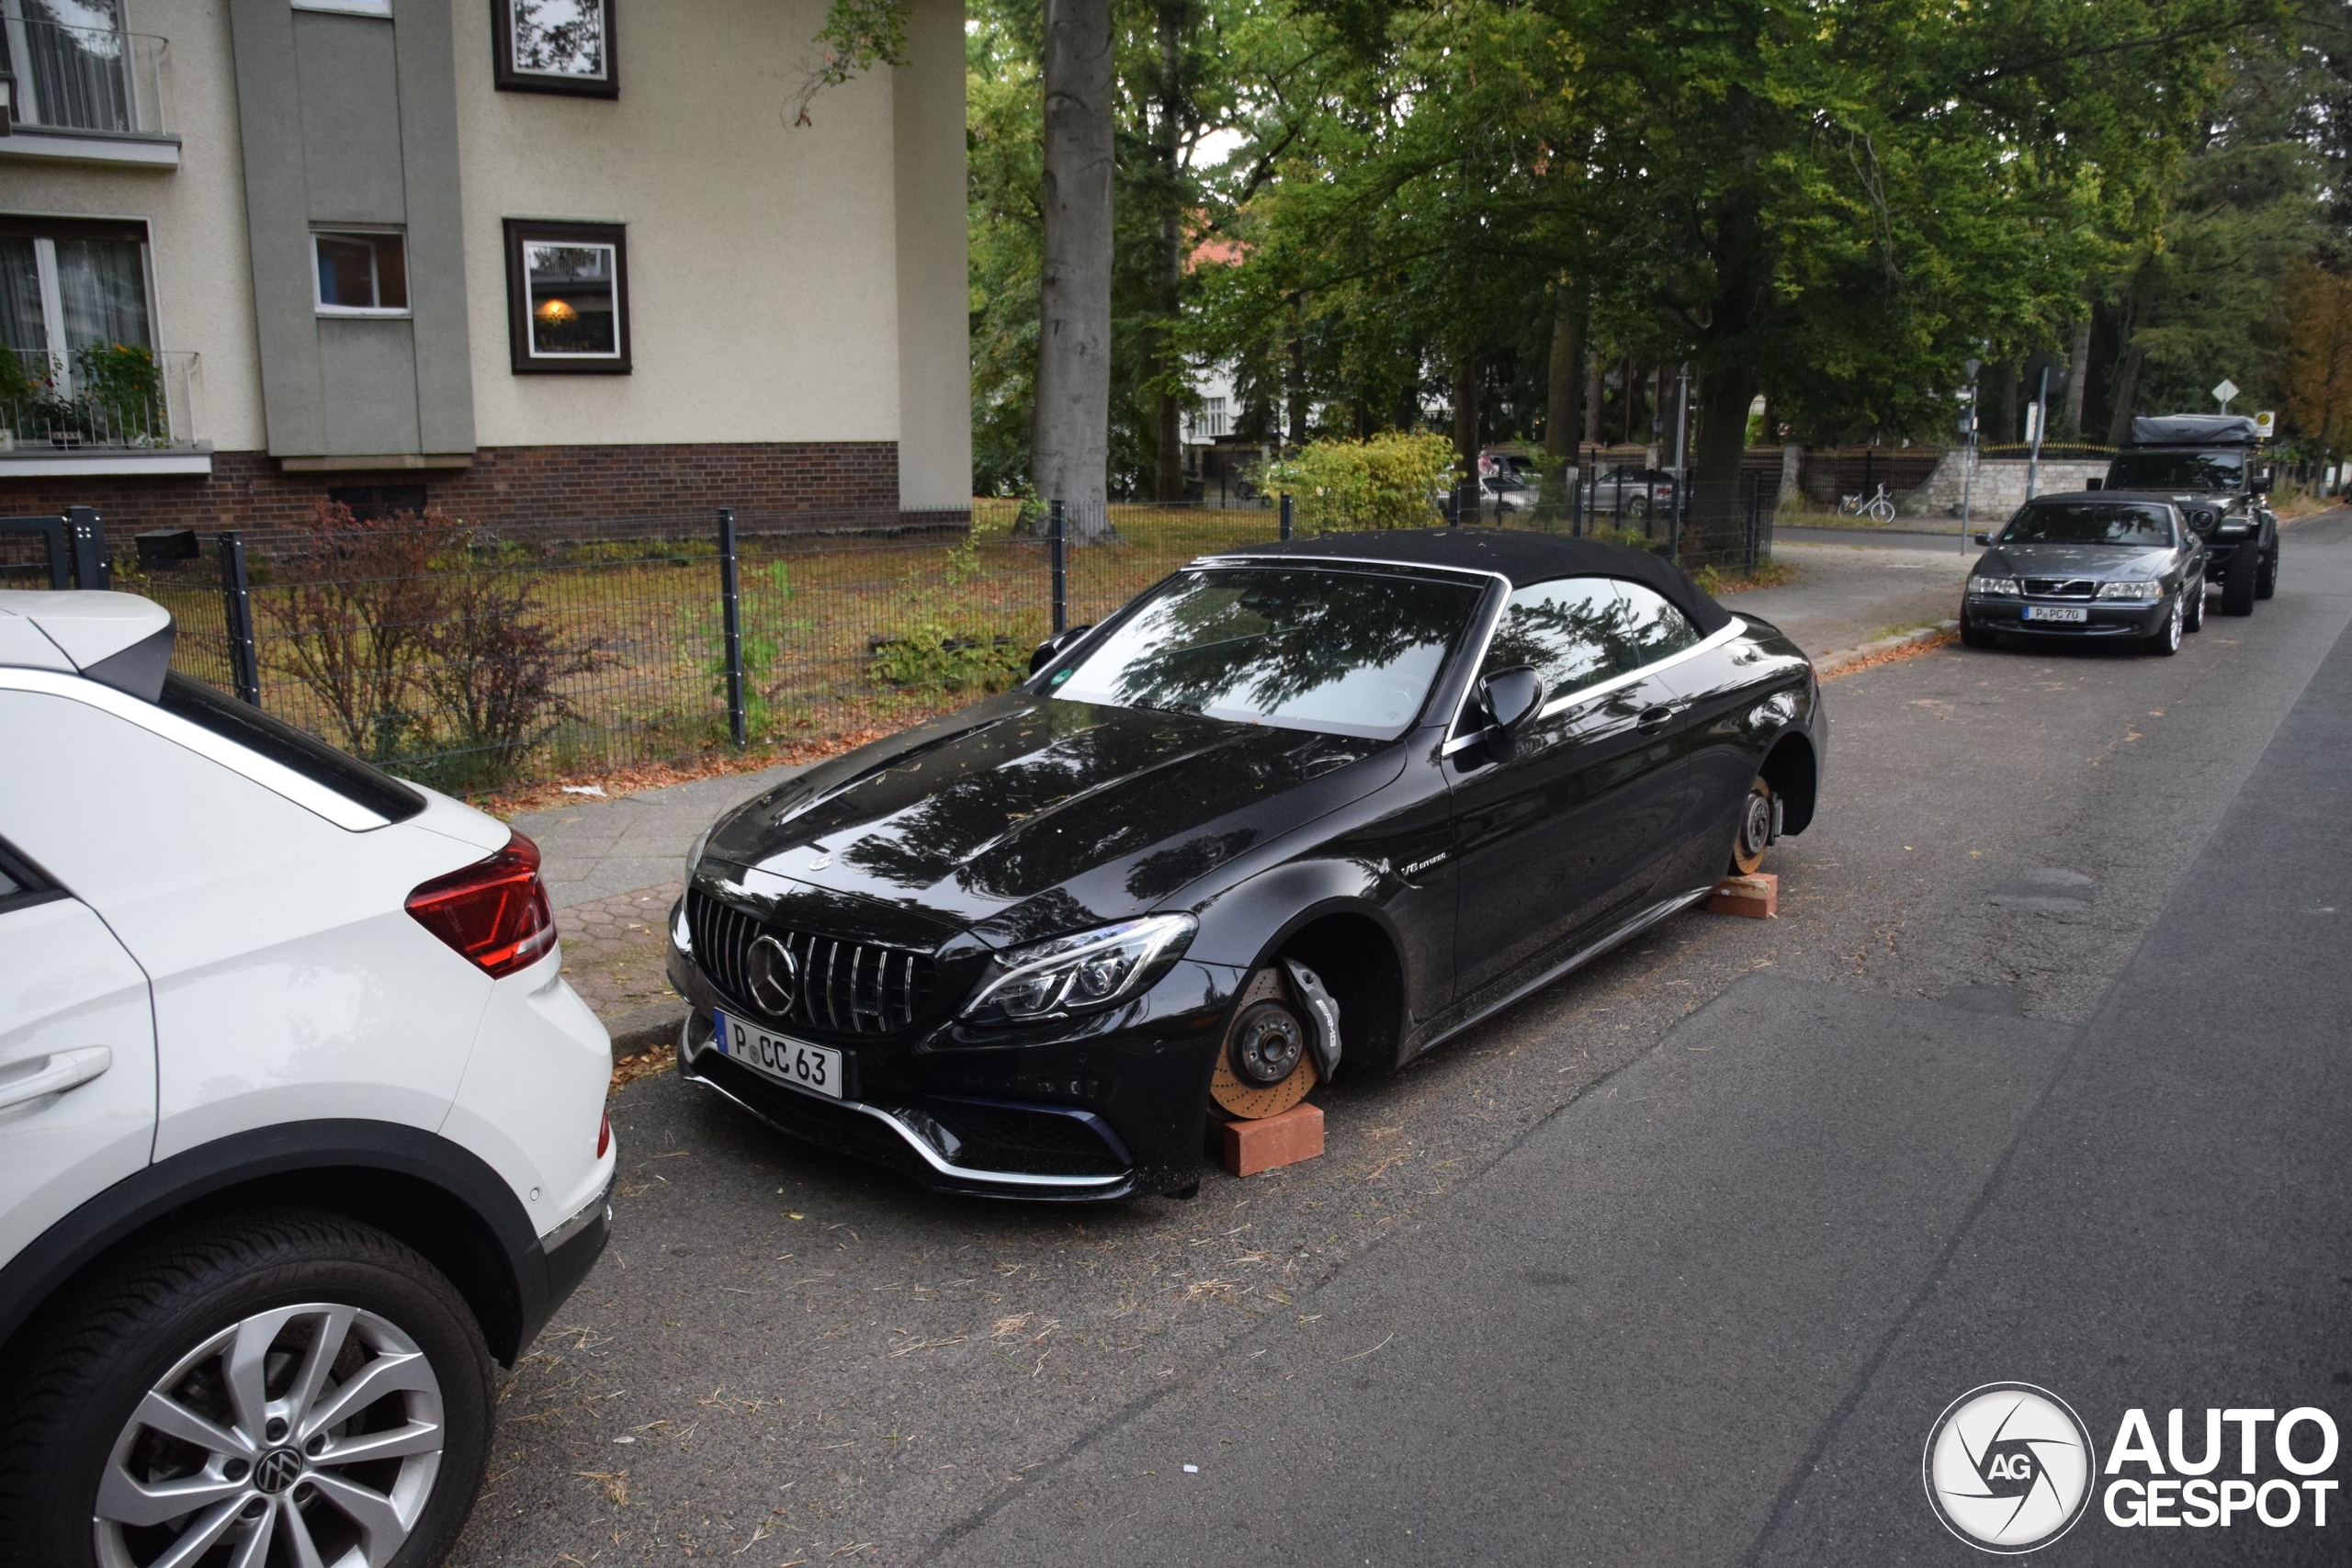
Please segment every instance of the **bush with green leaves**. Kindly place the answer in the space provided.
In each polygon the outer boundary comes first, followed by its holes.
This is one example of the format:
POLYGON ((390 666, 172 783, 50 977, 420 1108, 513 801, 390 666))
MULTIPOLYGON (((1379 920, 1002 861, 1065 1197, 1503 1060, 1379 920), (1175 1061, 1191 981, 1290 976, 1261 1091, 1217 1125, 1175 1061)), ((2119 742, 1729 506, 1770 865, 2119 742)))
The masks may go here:
POLYGON ((1435 498, 1453 482, 1454 455, 1451 441, 1435 434, 1387 433, 1361 441, 1336 439, 1311 441, 1292 457, 1267 466, 1260 483, 1267 492, 1286 491, 1295 497, 1296 527, 1306 533, 1419 527, 1438 522, 1435 498))

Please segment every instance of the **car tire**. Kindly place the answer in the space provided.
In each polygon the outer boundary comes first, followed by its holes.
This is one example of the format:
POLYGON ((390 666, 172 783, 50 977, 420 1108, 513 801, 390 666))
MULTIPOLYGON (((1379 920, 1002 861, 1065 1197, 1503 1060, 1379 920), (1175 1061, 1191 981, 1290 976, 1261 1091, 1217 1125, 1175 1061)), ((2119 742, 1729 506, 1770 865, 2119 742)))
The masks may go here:
POLYGON ((2201 577, 2192 584, 2184 587, 2187 602, 2187 613, 2184 626, 2186 631, 2192 634, 2202 630, 2206 616, 2206 584, 2201 577))
POLYGON ((2257 596, 2258 556, 2251 546, 2242 547, 2231 563, 2222 585, 2221 610, 2223 614, 2234 616, 2251 615, 2257 596))
POLYGON ((429 1261, 386 1234, 332 1213, 270 1209, 191 1226, 118 1260, 55 1306, 19 1340, 0 1416, 0 1563, 9 1568, 95 1568, 106 1562, 151 1563, 206 1530, 233 1556, 265 1530, 276 1539, 253 1559, 297 1561, 298 1533, 328 1562, 352 1551, 371 1568, 432 1568, 448 1555, 482 1482, 494 1409, 492 1359, 468 1303, 429 1261), (235 1360, 256 1363, 256 1387, 241 1398, 235 1360), (149 1490, 175 1483, 196 1495, 153 1501, 149 1490))
POLYGON ((2143 639, 2144 651, 2154 656, 2169 657, 2177 653, 2182 644, 2187 613, 2180 600, 2176 598, 2161 622, 2158 631, 2143 639))
POLYGON ((1967 648, 1983 649, 1994 648, 1997 637, 1994 632, 1978 625, 1963 612, 1961 621, 1960 633, 1961 642, 1967 648))
POLYGON ((2275 547, 2264 556, 2256 580, 2256 596, 2261 600, 2269 600, 2275 596, 2278 568, 2278 554, 2275 547))
POLYGON ((1726 875, 1751 875, 1760 869, 1771 835, 1773 799, 1770 784, 1760 775, 1754 779, 1740 807, 1726 875))

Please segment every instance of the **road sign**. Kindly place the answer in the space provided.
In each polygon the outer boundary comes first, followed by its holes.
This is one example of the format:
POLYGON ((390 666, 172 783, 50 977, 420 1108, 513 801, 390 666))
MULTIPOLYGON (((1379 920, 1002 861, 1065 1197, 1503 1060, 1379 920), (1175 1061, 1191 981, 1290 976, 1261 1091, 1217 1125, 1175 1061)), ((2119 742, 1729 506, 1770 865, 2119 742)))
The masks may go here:
POLYGON ((2261 411, 2255 415, 2257 436, 2264 440, 2271 440, 2275 432, 2275 411, 2261 411))
POLYGON ((2241 389, 2235 383, 2225 378, 2211 389, 2211 393, 2221 404, 2222 412, 2226 413, 2230 400, 2237 395, 2241 389))

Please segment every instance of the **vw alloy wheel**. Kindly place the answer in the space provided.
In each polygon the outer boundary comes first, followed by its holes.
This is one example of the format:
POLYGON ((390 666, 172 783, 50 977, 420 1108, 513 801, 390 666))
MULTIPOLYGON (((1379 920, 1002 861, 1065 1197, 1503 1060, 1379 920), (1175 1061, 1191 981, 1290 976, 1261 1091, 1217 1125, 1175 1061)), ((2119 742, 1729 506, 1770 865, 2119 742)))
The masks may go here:
POLYGON ((246 1317, 204 1340, 155 1382, 117 1438, 97 1487, 92 1525, 96 1560, 107 1568, 150 1568, 192 1562, 223 1543, 239 1566, 279 1561, 384 1568, 408 1540, 433 1493, 446 1444, 442 1389, 427 1357, 401 1328, 375 1313, 347 1305, 319 1303, 278 1307, 246 1317))

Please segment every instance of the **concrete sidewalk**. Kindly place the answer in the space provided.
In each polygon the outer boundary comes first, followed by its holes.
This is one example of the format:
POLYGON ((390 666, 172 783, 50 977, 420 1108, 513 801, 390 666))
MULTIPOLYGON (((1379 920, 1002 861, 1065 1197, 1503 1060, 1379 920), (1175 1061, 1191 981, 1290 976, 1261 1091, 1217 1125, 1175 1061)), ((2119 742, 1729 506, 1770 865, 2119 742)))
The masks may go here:
MULTIPOLYGON (((796 764, 693 781, 611 799, 579 796, 561 807, 518 815, 512 824, 538 843, 572 983, 613 1030, 616 1053, 628 1055, 673 1034, 684 1007, 662 979, 664 921, 680 887, 683 856, 718 815, 809 765, 796 764)), ((1791 584, 1724 597, 1725 607, 1770 621, 1818 660, 1901 629, 1937 624, 1956 613, 1962 581, 1975 553, 1894 548, 1881 545, 1783 544, 1778 557, 1798 573, 1791 584)))

